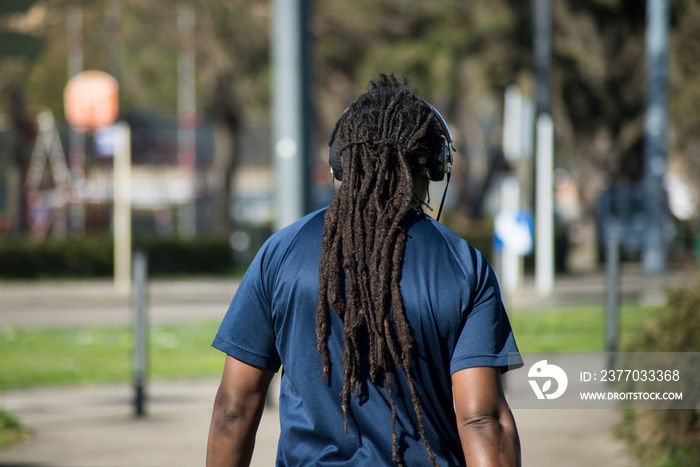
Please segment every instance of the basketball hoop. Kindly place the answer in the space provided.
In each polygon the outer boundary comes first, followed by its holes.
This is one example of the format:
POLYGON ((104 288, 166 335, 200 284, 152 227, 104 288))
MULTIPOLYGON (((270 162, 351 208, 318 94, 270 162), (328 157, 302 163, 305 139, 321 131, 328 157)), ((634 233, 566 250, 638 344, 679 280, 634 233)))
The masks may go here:
POLYGON ((80 131, 93 131, 113 124, 118 116, 118 83, 113 77, 106 73, 99 71, 86 71, 76 75, 68 81, 64 91, 64 102, 66 119, 73 128, 80 131))

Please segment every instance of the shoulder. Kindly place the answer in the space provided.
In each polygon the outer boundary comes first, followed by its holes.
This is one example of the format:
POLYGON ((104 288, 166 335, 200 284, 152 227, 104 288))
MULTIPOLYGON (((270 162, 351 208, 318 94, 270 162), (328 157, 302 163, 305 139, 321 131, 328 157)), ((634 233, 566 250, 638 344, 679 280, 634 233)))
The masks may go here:
POLYGON ((264 271, 270 272, 277 271, 283 263, 291 258, 298 259, 299 255, 320 249, 322 238, 325 209, 321 209, 307 215, 295 222, 273 233, 265 242, 257 253, 252 265, 259 267, 264 271))
POLYGON ((301 260, 307 260, 316 250, 320 250, 325 209, 314 212, 285 227, 274 233, 267 239, 257 252, 247 270, 239 287, 242 290, 252 286, 262 291, 261 293, 269 298, 279 277, 290 271, 291 266, 298 268, 301 260), (283 267, 290 264, 290 267, 283 267))
POLYGON ((320 234, 322 233, 326 207, 309 214, 289 225, 272 234, 263 245, 261 252, 267 251, 271 249, 277 250, 289 248, 293 244, 300 239, 300 236, 309 236, 314 237, 316 233, 320 234))
POLYGON ((423 215, 423 222, 417 222, 416 225, 421 225, 421 228, 427 237, 424 242, 433 248, 440 245, 447 249, 450 256, 466 271, 463 272, 471 274, 477 271, 484 271, 490 267, 484 255, 464 238, 449 228, 426 215, 423 215))
POLYGON ((323 225, 325 214, 327 208, 323 208, 308 214, 300 219, 274 233, 271 237, 271 239, 293 238, 305 229, 311 227, 319 225, 323 225))
POLYGON ((421 269, 426 269, 440 271, 440 277, 449 278, 447 282, 453 291, 468 294, 470 303, 475 303, 494 297, 498 297, 500 292, 495 274, 486 257, 465 239, 446 226, 425 215, 419 215, 417 221, 410 226, 408 235, 412 246, 411 250, 409 268, 419 264, 421 269))

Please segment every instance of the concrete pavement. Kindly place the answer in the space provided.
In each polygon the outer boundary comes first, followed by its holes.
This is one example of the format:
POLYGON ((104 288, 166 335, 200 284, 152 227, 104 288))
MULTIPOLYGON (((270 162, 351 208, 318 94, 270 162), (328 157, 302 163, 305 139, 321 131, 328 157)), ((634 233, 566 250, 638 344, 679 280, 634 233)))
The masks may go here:
MULTIPOLYGON (((0 325, 24 327, 117 326, 126 326, 132 322, 132 300, 129 294, 117 292, 111 280, 56 280, 0 282, 0 325)), ((155 324, 181 323, 221 319, 237 287, 237 281, 229 278, 193 278, 150 281, 148 287, 148 311, 151 322, 155 324)))
MULTIPOLYGON (((204 464, 208 426, 218 380, 207 379, 175 382, 153 382, 148 389, 150 397, 145 418, 136 418, 131 404, 132 390, 126 385, 89 386, 65 388, 47 388, 7 392, 0 397, 0 404, 19 416, 25 425, 34 430, 34 436, 27 441, 19 443, 0 453, 0 467, 179 467, 200 466, 204 464)), ((612 437, 612 428, 618 422, 619 413, 607 410, 515 410, 515 416, 521 439, 524 466, 555 467, 588 467, 592 465, 607 467, 632 467, 636 465, 626 455, 624 444, 612 437)), ((279 428, 277 410, 269 407, 264 413, 258 433, 252 466, 259 467, 274 465, 279 428)))
MULTIPOLYGON (((11 391, 0 394, 0 405, 18 415, 24 424, 35 432, 32 438, 0 452, 0 467, 99 467, 188 466, 203 465, 210 414, 218 381, 213 379, 179 381, 152 381, 148 386, 147 417, 140 419, 133 416, 132 389, 128 384, 34 389, 11 391)), ((521 438, 524 466, 574 466, 631 467, 636 466, 626 454, 624 445, 613 437, 612 428, 619 420, 620 412, 606 410, 515 410, 515 415, 521 438)), ((126 325, 131 319, 129 298, 115 293, 109 281, 60 281, 52 282, 0 283, 0 326, 41 327, 95 325, 126 325)), ((151 321, 156 324, 222 318, 236 285, 227 279, 153 281, 149 286, 151 321)), ((604 303, 603 277, 598 273, 558 279, 554 294, 546 299, 534 294, 532 281, 526 281, 521 291, 508 298, 510 308, 535 310, 553 308, 562 303, 604 303)), ((675 271, 663 277, 647 277, 635 270, 624 271, 621 282, 623 301, 662 304, 667 289, 688 283, 694 273, 687 271, 675 271)), ((279 429, 276 409, 266 409, 259 432, 253 466, 273 466, 279 429)))

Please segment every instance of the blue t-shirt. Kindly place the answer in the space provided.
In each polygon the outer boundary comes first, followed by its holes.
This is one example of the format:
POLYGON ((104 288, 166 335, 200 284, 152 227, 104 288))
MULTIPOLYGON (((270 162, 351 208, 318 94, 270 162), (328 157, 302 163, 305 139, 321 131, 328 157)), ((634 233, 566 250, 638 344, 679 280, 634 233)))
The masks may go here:
MULTIPOLYGON (((392 465, 391 408, 386 388, 365 381, 357 398, 351 399, 348 428, 346 435, 340 396, 343 384, 342 359, 342 320, 332 312, 328 343, 332 364, 328 380, 322 381, 321 355, 317 353, 316 313, 319 285, 318 275, 325 209, 311 214, 271 236, 260 250, 243 278, 213 343, 214 347, 250 365, 276 370, 283 368, 279 403, 281 432, 278 446, 277 465, 313 465, 336 466, 392 465)), ((518 352, 503 304, 495 275, 482 254, 450 230, 418 211, 411 214, 400 286, 408 319, 414 336, 413 371, 425 421, 425 432, 440 465, 463 465, 463 456, 453 408, 451 373, 467 368, 481 366, 506 368, 514 363, 512 354, 518 352)), ((404 374, 400 371, 395 376, 392 391, 397 413, 396 425, 400 450, 406 465, 429 465, 427 452, 420 438, 410 393, 404 374)))

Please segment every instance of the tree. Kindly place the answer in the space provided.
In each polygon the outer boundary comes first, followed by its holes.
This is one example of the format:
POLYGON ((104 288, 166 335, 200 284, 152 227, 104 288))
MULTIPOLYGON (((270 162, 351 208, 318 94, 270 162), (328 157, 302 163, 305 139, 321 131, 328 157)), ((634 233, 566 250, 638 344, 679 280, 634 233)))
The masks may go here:
POLYGON ((344 107, 362 91, 368 80, 381 72, 407 73, 423 96, 441 110, 457 140, 458 152, 453 174, 457 197, 456 213, 472 217, 482 213, 484 182, 498 168, 495 141, 501 115, 501 98, 504 88, 513 82, 530 61, 523 38, 523 29, 527 24, 526 10, 522 5, 504 1, 487 1, 465 2, 453 0, 418 2, 403 0, 344 2, 336 0, 318 3, 314 18, 314 30, 316 39, 317 109, 321 116, 319 125, 321 137, 327 134, 344 107))
POLYGON ((697 197, 700 184, 700 135, 697 130, 700 126, 700 114, 697 110, 700 106, 700 44, 697 39, 697 32, 700 28, 700 5, 696 1, 673 1, 670 45, 671 51, 669 63, 669 111, 670 117, 669 150, 670 164, 677 166, 678 171, 686 175, 693 183, 697 197))
POLYGON ((598 192, 607 182, 638 181, 642 178, 642 148, 645 100, 645 65, 644 46, 645 12, 642 2, 615 0, 583 3, 573 1, 553 2, 554 30, 553 114, 557 137, 557 165, 577 173, 582 196, 589 209, 593 208, 598 192))
MULTIPOLYGON (((39 18, 33 28, 49 45, 45 54, 28 75, 28 106, 35 109, 47 105, 57 115, 63 115, 62 91, 67 79, 68 32, 66 27, 68 10, 76 5, 81 5, 83 14, 83 51, 85 68, 105 70, 118 77, 120 82, 120 107, 123 113, 142 111, 174 117, 177 109, 177 59, 182 40, 178 35, 177 10, 172 2, 126 0, 122 1, 108 0, 85 3, 67 0, 48 0, 36 7, 33 14, 39 18)), ((269 22, 270 6, 268 1, 235 1, 203 0, 189 3, 195 6, 197 87, 199 107, 204 115, 228 135, 232 153, 220 160, 217 174, 222 176, 224 188, 221 218, 224 232, 230 231, 228 209, 231 176, 235 169, 241 130, 252 121, 264 121, 269 107, 269 22)))
POLYGON ((8 118, 8 130, 5 136, 5 153, 0 155, 0 234, 5 234, 9 231, 16 231, 21 228, 24 220, 22 214, 21 178, 24 162, 34 131, 34 127, 27 113, 25 80, 41 51, 42 47, 41 41, 27 33, 31 28, 31 21, 24 18, 24 12, 32 6, 33 0, 15 0, 4 2, 0 8, 0 68, 4 71, 0 76, 0 93, 8 118))
MULTIPOLYGON (((459 143, 453 179, 457 203, 455 211, 465 219, 483 215, 484 187, 498 170, 508 170, 499 151, 504 88, 517 83, 525 93, 532 93, 532 66, 530 1, 436 0, 425 2, 406 0, 315 1, 311 13, 316 121, 314 161, 319 165, 327 162, 326 138, 333 124, 348 103, 363 91, 368 80, 380 72, 407 72, 423 96, 441 110, 459 143)), ((644 3, 634 0, 553 1, 552 111, 556 130, 556 166, 571 170, 578 179, 584 201, 590 212, 601 188, 609 181, 640 179, 645 98, 644 3)), ((269 124, 272 74, 269 55, 272 2, 268 0, 202 0, 195 2, 198 106, 203 116, 218 123, 230 140, 231 155, 221 167, 228 184, 236 165, 240 135, 252 123, 269 124)), ((104 19, 115 0, 84 3, 85 67, 109 70, 119 56, 122 109, 147 109, 173 117, 176 112, 178 39, 174 3, 151 0, 121 0, 119 29, 110 28, 104 19)), ((700 50, 693 36, 700 25, 700 7, 691 0, 672 1, 670 65, 670 157, 683 162, 693 174, 700 145, 697 134, 698 69, 700 50)), ((43 11, 43 18, 28 29, 46 40, 45 54, 26 72, 28 108, 47 105, 62 116, 62 94, 66 73, 66 8, 76 3, 70 0, 46 0, 32 11, 43 11)))

